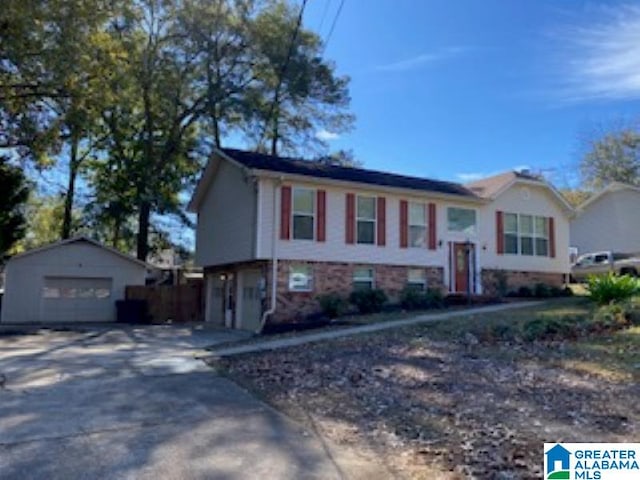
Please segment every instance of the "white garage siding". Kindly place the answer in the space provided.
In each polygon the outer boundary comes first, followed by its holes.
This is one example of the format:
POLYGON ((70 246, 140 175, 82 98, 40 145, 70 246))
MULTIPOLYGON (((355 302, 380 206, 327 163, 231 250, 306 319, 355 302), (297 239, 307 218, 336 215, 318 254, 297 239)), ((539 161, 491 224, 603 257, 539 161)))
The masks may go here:
POLYGON ((126 285, 145 285, 146 267, 143 263, 112 251, 84 238, 55 245, 21 255, 10 260, 6 267, 6 282, 2 310, 2 323, 102 322, 115 321, 116 317, 115 301, 124 299, 126 285))

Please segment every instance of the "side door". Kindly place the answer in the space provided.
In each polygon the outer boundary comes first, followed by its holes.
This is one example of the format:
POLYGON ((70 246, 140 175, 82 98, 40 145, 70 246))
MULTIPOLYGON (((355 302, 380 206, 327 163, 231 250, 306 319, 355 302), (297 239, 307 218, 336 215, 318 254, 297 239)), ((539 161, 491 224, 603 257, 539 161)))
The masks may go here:
POLYGON ((250 330, 254 331, 258 329, 260 325, 262 312, 261 284, 262 274, 260 270, 249 270, 241 273, 242 277, 241 284, 241 291, 239 293, 241 304, 240 309, 240 321, 239 328, 246 330, 250 330))

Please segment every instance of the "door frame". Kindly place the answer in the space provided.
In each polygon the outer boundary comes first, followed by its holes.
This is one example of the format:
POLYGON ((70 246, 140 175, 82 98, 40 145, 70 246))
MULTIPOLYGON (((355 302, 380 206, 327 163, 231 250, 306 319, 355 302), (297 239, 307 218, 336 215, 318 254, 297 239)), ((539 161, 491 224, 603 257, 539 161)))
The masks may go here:
POLYGON ((470 286, 470 290, 471 294, 476 294, 478 291, 477 273, 478 269, 478 249, 476 243, 471 241, 448 241, 449 250, 448 255, 449 260, 448 264, 449 270, 449 293, 467 294, 468 289, 460 290, 458 289, 456 276, 456 260, 455 256, 456 248, 461 246, 470 250, 467 253, 467 285, 470 286))

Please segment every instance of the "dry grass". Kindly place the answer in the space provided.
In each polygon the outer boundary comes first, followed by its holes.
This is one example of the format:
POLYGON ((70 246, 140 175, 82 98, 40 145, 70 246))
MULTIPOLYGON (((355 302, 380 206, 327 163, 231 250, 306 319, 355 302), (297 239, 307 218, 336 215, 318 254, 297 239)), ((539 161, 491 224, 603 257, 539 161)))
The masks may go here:
POLYGON ((566 299, 538 307, 443 321, 438 323, 359 336, 267 353, 248 355, 222 361, 217 366, 279 408, 309 425, 337 444, 354 447, 385 462, 399 478, 433 479, 498 478, 532 479, 541 477, 542 443, 546 441, 632 441, 640 436, 640 327, 635 327, 600 337, 584 338, 576 342, 520 343, 482 340, 483 329, 505 325, 522 325, 533 318, 583 315, 592 307, 578 299, 566 299), (465 333, 475 331, 480 339, 477 343, 465 333))

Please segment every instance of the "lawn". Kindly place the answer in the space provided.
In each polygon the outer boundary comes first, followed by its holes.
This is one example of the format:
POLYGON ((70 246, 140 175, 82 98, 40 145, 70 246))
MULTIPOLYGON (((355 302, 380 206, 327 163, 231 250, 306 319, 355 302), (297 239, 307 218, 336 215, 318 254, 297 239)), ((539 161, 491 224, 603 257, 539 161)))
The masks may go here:
POLYGON ((386 463, 399 478, 434 479, 518 479, 541 478, 543 441, 633 441, 640 438, 640 326, 567 341, 554 340, 531 342, 521 339, 518 332, 534 319, 560 318, 568 322, 591 313, 592 307, 585 299, 567 299, 507 312, 456 318, 433 324, 388 331, 266 353, 252 354, 218 361, 217 367, 275 406, 308 425, 338 445, 349 446, 386 463))

